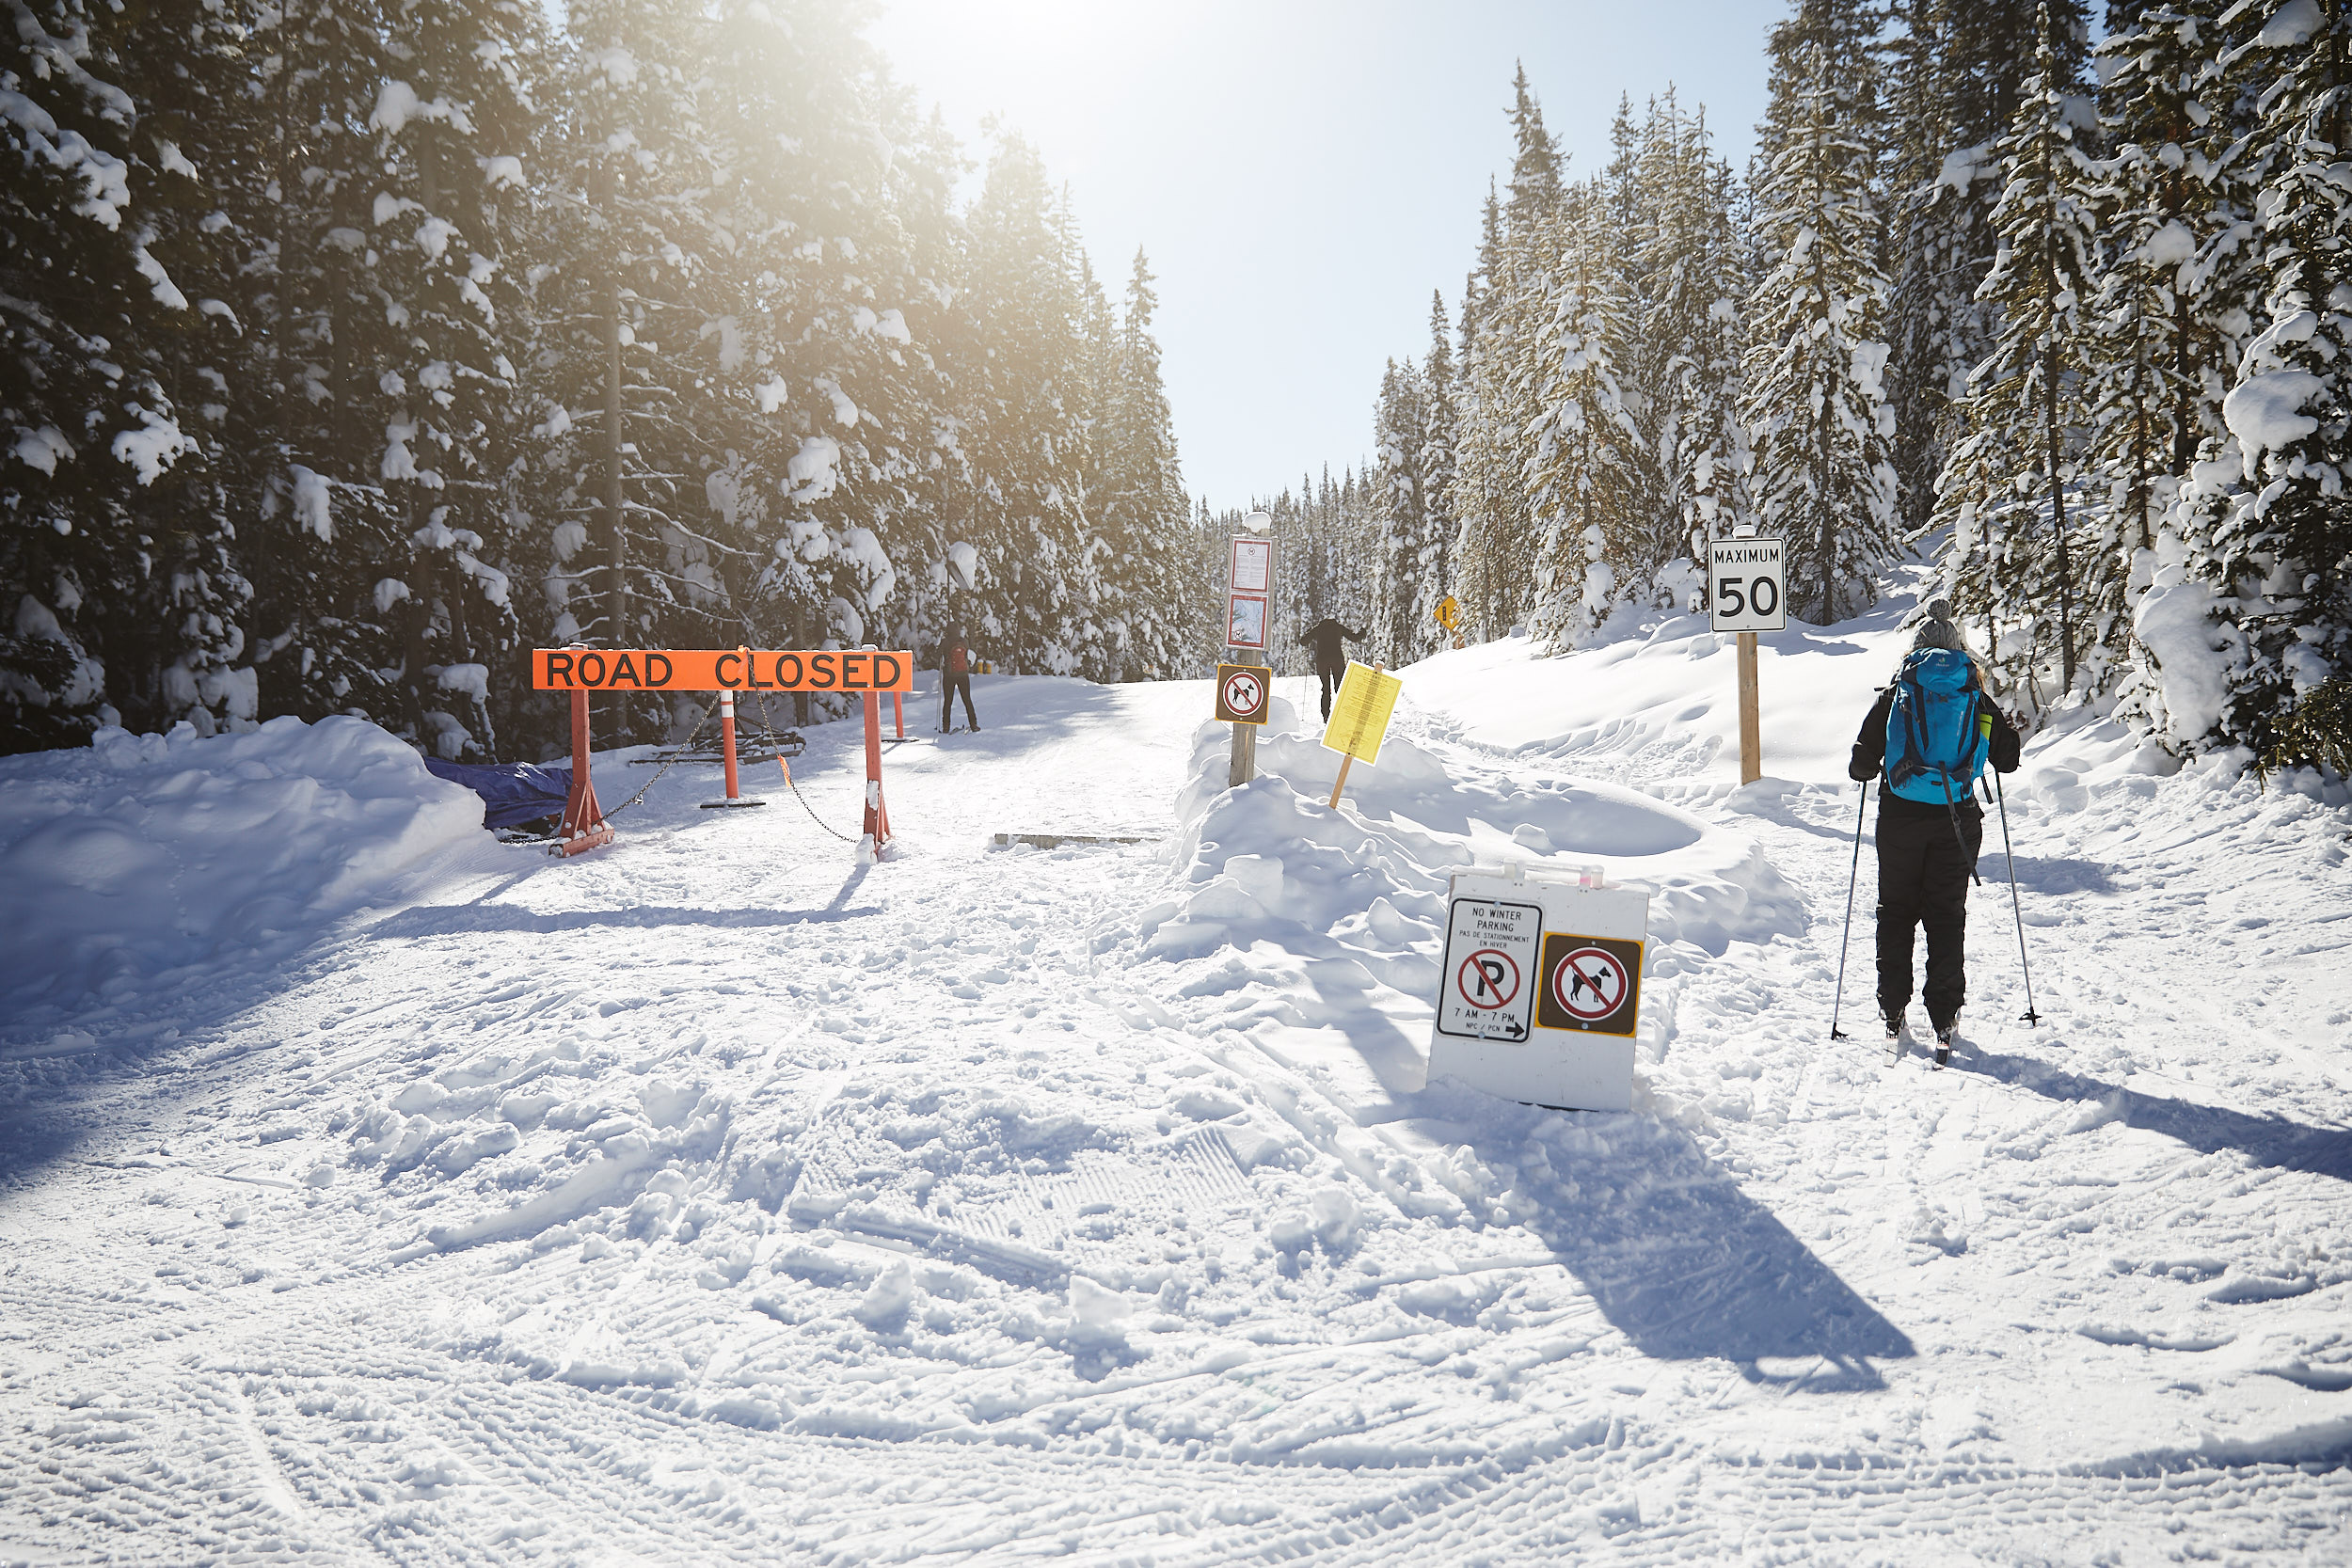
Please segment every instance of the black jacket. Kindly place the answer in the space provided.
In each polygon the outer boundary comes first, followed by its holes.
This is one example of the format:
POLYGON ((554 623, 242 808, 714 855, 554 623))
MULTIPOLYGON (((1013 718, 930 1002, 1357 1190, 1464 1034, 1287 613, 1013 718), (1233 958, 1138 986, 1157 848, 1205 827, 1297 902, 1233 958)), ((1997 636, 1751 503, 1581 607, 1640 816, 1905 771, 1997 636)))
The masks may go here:
POLYGON ((1327 617, 1302 632, 1297 640, 1300 645, 1311 646, 1317 673, 1343 672, 1347 661, 1342 641, 1361 641, 1366 633, 1346 628, 1334 619, 1327 617))
MULTIPOLYGON (((1865 782, 1880 774, 1885 752, 1887 725, 1895 689, 1892 684, 1882 689, 1861 728, 1850 757, 1849 777, 1865 782)), ((2019 768, 2022 740, 2017 730, 1998 706, 1988 703, 1994 721, 1988 746, 1988 759, 1994 769, 2005 774, 2019 768)), ((1882 816, 1946 817, 1950 810, 1944 803, 1912 801, 1881 786, 1882 816)), ((1972 790, 1956 803, 1963 814, 1981 814, 1972 790)))

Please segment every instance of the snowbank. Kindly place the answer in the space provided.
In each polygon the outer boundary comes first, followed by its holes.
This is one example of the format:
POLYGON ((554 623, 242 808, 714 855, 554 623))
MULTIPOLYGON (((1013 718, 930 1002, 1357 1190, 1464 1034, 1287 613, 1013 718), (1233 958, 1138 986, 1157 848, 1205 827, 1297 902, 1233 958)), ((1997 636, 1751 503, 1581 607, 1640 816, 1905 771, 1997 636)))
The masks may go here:
POLYGON ((167 736, 101 729, 90 748, 0 758, 0 877, 9 895, 0 912, 0 942, 10 955, 0 1007, 12 1014, 131 988, 185 966, 223 963, 312 934, 323 922, 355 908, 427 857, 481 838, 482 804, 469 790, 432 778, 415 751, 366 721, 335 716, 314 725, 280 717, 247 734, 201 738, 184 722, 167 736))
POLYGON ((1196 735, 1192 779, 1177 803, 1180 893, 1139 917, 1147 954, 1183 959, 1264 941, 1304 957, 1328 957, 1343 947, 1386 983, 1417 998, 1432 995, 1448 876, 1480 863, 1602 868, 1611 881, 1652 892, 1651 940, 1661 946, 1683 941, 1718 956, 1735 940, 1760 941, 1804 928, 1803 904, 1747 835, 1719 828, 1635 790, 1518 769, 1508 774, 1470 758, 1391 736, 1376 767, 1353 768, 1339 812, 1325 804, 1337 758, 1296 725, 1295 710, 1279 698, 1257 752, 1261 776, 1241 790, 1226 789, 1227 727, 1206 724, 1196 735))

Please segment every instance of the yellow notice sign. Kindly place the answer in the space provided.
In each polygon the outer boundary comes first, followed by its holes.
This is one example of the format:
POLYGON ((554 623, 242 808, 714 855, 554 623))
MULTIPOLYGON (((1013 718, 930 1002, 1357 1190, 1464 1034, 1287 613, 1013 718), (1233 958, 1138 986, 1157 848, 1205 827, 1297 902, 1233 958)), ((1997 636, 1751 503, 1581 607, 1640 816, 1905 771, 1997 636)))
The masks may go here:
POLYGON ((1350 757, 1375 766, 1401 689, 1401 679, 1352 660, 1335 700, 1322 745, 1350 757))

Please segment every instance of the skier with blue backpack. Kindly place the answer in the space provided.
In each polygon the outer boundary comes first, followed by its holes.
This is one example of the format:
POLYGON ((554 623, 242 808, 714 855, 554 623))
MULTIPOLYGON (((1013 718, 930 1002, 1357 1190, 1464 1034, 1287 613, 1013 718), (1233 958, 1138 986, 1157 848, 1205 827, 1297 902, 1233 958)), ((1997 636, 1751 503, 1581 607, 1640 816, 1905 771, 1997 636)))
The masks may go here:
POLYGON ((1933 601, 1894 681, 1883 690, 1861 728, 1850 760, 1850 778, 1865 782, 1883 773, 1877 841, 1880 884, 1877 927, 1878 1000, 1890 1052, 1900 1055, 1905 1014, 1913 996, 1915 931, 1924 926, 1927 950, 1924 999, 1935 1035, 1937 1066, 1948 1062, 1965 993, 1964 955, 1965 897, 1982 844, 1983 819, 1975 788, 1987 763, 2003 774, 2018 768, 2021 744, 2019 733, 1984 689, 1979 669, 1943 599, 1933 601))

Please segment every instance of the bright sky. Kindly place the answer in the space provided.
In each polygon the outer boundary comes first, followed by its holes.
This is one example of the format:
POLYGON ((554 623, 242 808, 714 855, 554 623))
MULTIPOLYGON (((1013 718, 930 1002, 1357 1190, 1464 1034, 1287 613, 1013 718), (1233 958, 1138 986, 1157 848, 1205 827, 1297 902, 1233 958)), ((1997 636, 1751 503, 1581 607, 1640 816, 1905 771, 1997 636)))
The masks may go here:
POLYGON ((1637 104, 1672 84, 1684 103, 1704 103, 1719 149, 1743 169, 1765 99, 1764 34, 1787 8, 1770 0, 888 0, 873 35, 927 109, 937 103, 976 159, 986 153, 981 119, 993 111, 1040 147, 1051 173, 1070 186, 1087 248, 1116 300, 1139 244, 1159 278, 1156 325, 1188 488, 1221 509, 1296 484, 1302 473, 1359 463, 1370 445, 1372 408, 1385 358, 1425 353, 1430 290, 1442 288, 1451 317, 1473 255, 1487 177, 1506 178, 1512 144, 1506 111, 1515 61, 1521 59, 1575 177, 1606 164, 1609 124, 1622 91, 1637 104))

